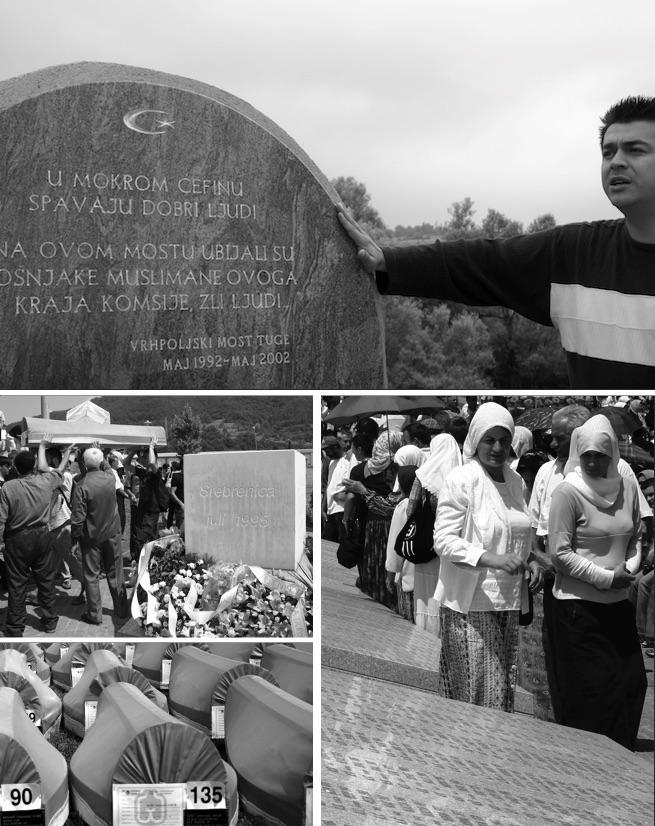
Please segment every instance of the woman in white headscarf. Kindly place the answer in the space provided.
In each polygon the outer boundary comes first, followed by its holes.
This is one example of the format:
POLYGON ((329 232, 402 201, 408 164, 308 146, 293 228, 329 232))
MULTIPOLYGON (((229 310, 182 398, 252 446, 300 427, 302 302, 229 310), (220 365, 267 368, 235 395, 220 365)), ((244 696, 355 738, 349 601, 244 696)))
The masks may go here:
POLYGON ((513 458, 510 464, 513 470, 517 469, 518 462, 525 453, 533 449, 533 434, 528 428, 516 425, 512 441, 512 448, 513 458))
POLYGON ((637 633, 634 609, 628 598, 627 588, 638 570, 641 556, 641 525, 637 482, 618 472, 619 450, 618 441, 607 418, 598 414, 573 431, 569 459, 564 469, 565 479, 554 491, 550 508, 548 542, 549 554, 556 568, 554 595, 554 642, 563 724, 603 734, 634 751, 647 685, 646 676, 637 633))
MULTIPOLYGON (((458 444, 451 434, 441 433, 432 438, 430 445, 430 455, 426 462, 419 467, 409 498, 407 509, 407 518, 411 517, 419 506, 428 498, 433 512, 436 516, 439 492, 446 476, 453 468, 462 465, 462 455, 458 444)), ((430 561, 414 565, 414 613, 415 625, 438 636, 439 628, 438 604, 434 597, 438 581, 440 560, 437 555, 430 561)))
POLYGON ((435 597, 439 603, 442 644, 439 671, 439 690, 443 697, 513 712, 517 661, 519 614, 528 607, 528 589, 539 590, 542 582, 542 570, 531 550, 531 522, 525 504, 522 478, 509 467, 508 460, 514 428, 513 420, 508 410, 493 402, 482 404, 472 419, 463 452, 463 466, 454 468, 446 478, 440 492, 435 528, 435 548, 440 557, 439 579, 435 597))
POLYGON ((403 618, 413 623, 415 619, 414 602, 414 574, 416 566, 396 553, 395 545, 399 532, 406 524, 408 517, 407 513, 408 499, 415 477, 416 472, 429 458, 419 447, 412 445, 405 445, 396 452, 394 459, 397 469, 397 474, 393 492, 401 491, 403 498, 396 504, 391 521, 387 543, 386 571, 387 575, 387 588, 390 593, 396 592, 397 611, 403 618))

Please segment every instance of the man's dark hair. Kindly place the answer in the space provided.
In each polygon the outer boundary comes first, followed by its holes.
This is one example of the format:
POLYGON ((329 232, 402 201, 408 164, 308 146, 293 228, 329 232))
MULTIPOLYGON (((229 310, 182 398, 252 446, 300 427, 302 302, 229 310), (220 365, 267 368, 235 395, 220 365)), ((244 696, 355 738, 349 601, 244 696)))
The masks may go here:
POLYGON ((358 420, 355 426, 356 432, 358 434, 362 433, 370 436, 375 440, 379 435, 379 424, 372 418, 369 417, 358 420))
POLYGON ((371 458, 374 444, 374 439, 366 433, 358 433, 352 438, 352 442, 351 444, 353 449, 362 449, 364 454, 367 458, 371 458))
POLYGON ((427 427, 419 422, 415 422, 407 425, 402 428, 403 433, 407 434, 410 441, 418 441, 421 445, 426 447, 429 446, 431 439, 431 435, 427 427))
POLYGON ((62 460, 62 454, 60 449, 56 448, 49 448, 46 452, 46 456, 50 464, 54 467, 58 467, 62 460))
POLYGON ((605 134, 610 125, 617 123, 623 124, 640 120, 655 121, 655 97, 635 96, 624 98, 610 108, 601 119, 600 136, 600 143, 602 147, 605 134))
POLYGON ((469 422, 462 416, 455 416, 450 419, 446 425, 444 432, 453 436, 459 445, 463 445, 467 435, 469 427, 469 422))
POLYGON ((35 466, 36 458, 34 454, 29 451, 21 451, 14 457, 14 465, 19 474, 23 475, 31 472, 35 466))

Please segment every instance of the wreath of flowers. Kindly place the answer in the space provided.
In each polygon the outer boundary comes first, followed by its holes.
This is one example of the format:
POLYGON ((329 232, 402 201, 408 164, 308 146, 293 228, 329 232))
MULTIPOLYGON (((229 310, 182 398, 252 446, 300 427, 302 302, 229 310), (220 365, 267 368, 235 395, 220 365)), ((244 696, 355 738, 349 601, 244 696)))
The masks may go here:
POLYGON ((305 555, 310 554, 300 575, 279 572, 275 575, 256 566, 239 565, 219 562, 186 553, 183 540, 177 535, 170 535, 144 546, 140 557, 132 605, 132 615, 143 624, 146 636, 198 637, 288 637, 311 636, 313 628, 313 604, 311 582, 308 578, 311 574, 311 548, 307 546, 305 555))

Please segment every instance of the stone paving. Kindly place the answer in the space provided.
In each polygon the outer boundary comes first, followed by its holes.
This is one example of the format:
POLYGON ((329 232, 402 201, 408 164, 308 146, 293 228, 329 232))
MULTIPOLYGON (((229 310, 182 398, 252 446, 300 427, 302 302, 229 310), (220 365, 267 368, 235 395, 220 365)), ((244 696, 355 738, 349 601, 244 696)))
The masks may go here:
MULTIPOLYGON (((121 629, 126 623, 125 619, 120 620, 115 617, 106 579, 102 578, 100 584, 103 607, 103 622, 101 626, 88 625, 81 620, 81 616, 86 610, 86 605, 76 606, 72 605, 72 598, 80 592, 80 584, 73 580, 70 590, 65 590, 61 585, 57 585, 57 597, 54 608, 60 617, 55 634, 48 634, 43 631, 39 621, 40 612, 37 607, 28 605, 24 639, 71 640, 81 638, 113 638, 121 635, 121 629)), ((6 591, 0 591, 0 629, 4 628, 6 618, 7 596, 6 591)), ((129 521, 123 539, 123 556, 126 569, 130 566, 129 543, 129 521)), ((128 597, 132 592, 128 590, 128 597)))
POLYGON ((434 675, 438 661, 438 641, 360 593, 355 587, 356 570, 347 570, 336 564, 334 543, 322 543, 322 826, 437 824, 461 826, 651 826, 653 822, 653 662, 647 661, 649 688, 640 732, 639 753, 633 754, 604 737, 537 720, 527 713, 508 714, 440 698, 434 694, 434 675))

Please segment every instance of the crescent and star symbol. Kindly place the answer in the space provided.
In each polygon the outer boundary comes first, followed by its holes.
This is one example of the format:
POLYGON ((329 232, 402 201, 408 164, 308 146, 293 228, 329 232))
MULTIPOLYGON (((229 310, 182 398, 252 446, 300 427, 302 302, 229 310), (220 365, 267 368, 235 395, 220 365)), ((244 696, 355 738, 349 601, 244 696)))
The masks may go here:
POLYGON ((174 121, 170 119, 170 113, 159 110, 141 109, 125 114, 123 118, 124 124, 130 129, 138 133, 151 135, 164 134, 167 128, 173 128, 174 121), (137 118, 145 114, 163 115, 167 119, 156 119, 156 125, 159 129, 147 129, 143 128, 136 123, 137 118))

